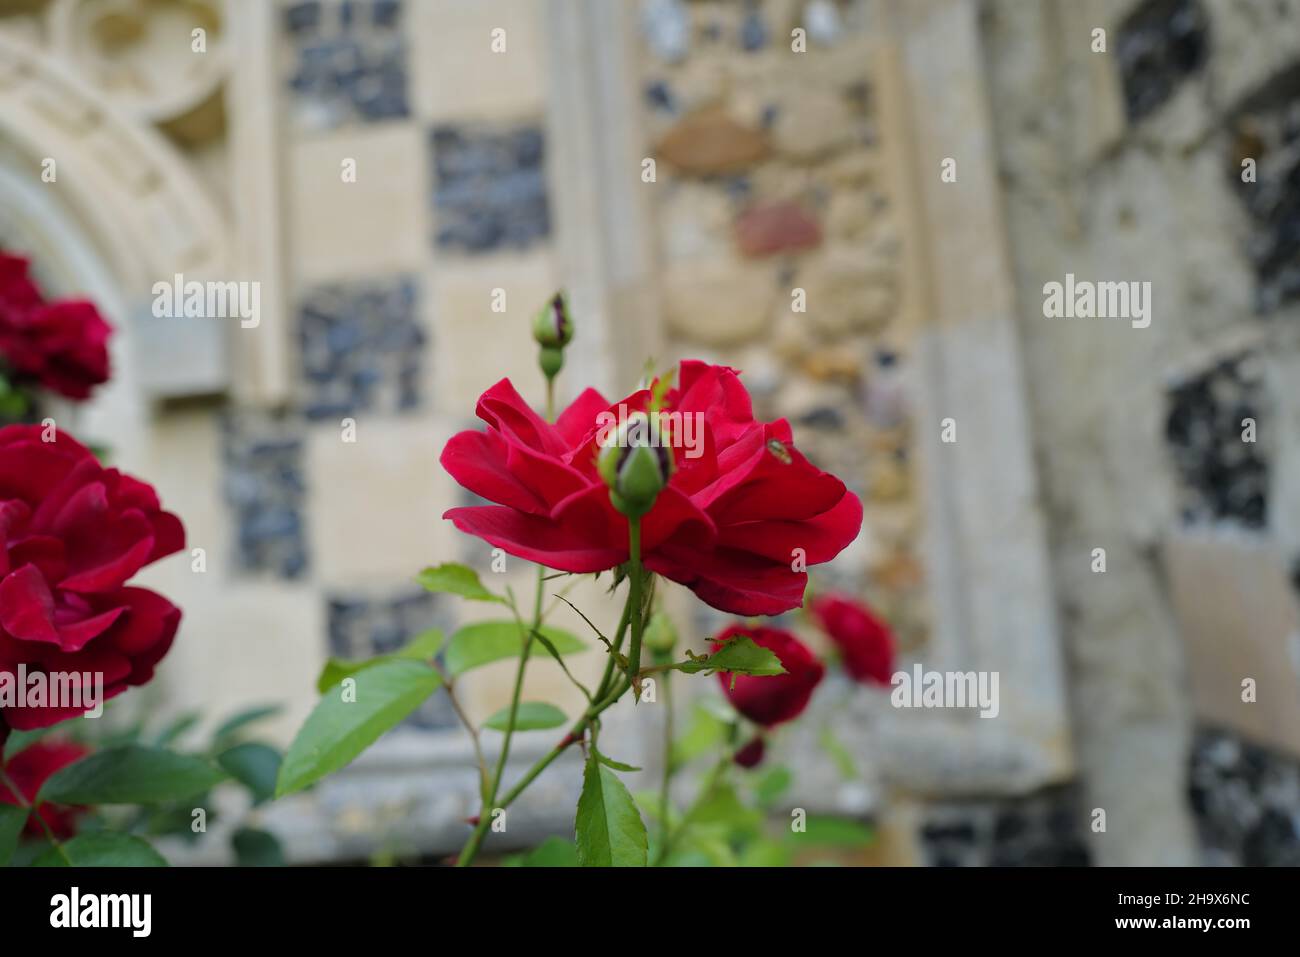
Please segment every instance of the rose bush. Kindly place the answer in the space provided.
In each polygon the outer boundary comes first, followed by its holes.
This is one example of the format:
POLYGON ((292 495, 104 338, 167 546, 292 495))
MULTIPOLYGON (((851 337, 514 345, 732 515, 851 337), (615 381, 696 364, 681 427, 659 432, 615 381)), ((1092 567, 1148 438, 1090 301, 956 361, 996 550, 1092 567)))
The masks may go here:
MULTIPOLYGON (((87 448, 63 432, 18 425, 0 428, 0 671, 17 675, 20 664, 28 672, 101 673, 106 699, 151 679, 155 666, 170 648, 181 617, 180 610, 156 592, 126 584, 141 568, 184 547, 186 534, 179 518, 162 509, 153 487, 115 469, 105 468, 87 448)), ((82 712, 77 708, 16 706, 0 708, 0 740, 10 728, 24 730, 48 726, 82 712)))
POLYGON ((443 449, 441 464, 463 487, 494 504, 453 508, 444 514, 458 529, 535 564, 535 593, 526 605, 510 586, 497 591, 468 566, 449 561, 423 569, 416 580, 428 591, 505 608, 510 614, 494 619, 475 614, 449 637, 432 628, 393 652, 361 661, 332 659, 317 678, 321 698, 290 746, 277 775, 276 796, 291 796, 348 764, 435 693, 445 693, 470 738, 478 772, 478 807, 456 865, 469 867, 514 802, 554 762, 580 748, 584 767, 572 843, 553 837, 516 862, 526 865, 636 866, 793 861, 794 840, 769 834, 756 822, 790 783, 791 771, 780 766, 738 775, 763 763, 772 729, 801 715, 826 670, 811 650, 787 630, 755 623, 733 624, 714 637, 707 655, 681 648, 662 596, 665 580, 681 583, 714 608, 745 616, 778 614, 803 605, 808 566, 829 561, 858 536, 863 506, 839 479, 813 466, 795 447, 787 421, 759 422, 737 371, 692 360, 614 404, 590 388, 556 416, 553 389, 575 330, 564 295, 555 295, 532 324, 547 394, 544 416, 530 407, 507 379, 485 391, 476 408, 487 429, 455 434, 443 449), (603 727, 608 711, 629 696, 636 702, 659 702, 665 713, 659 789, 634 795, 618 776, 641 770, 613 755, 603 727), (510 704, 477 725, 458 701, 463 675, 504 658, 517 660, 510 704), (607 633, 552 580, 616 568, 609 593, 623 592, 621 615, 607 633), (581 696, 580 710, 523 698, 527 668, 537 658, 552 658, 581 696), (672 688, 679 676, 716 675, 729 704, 697 698, 692 725, 676 736, 672 688), (600 678, 582 680, 564 661, 592 644, 546 620, 561 603, 569 606, 604 649, 600 678), (555 729, 557 738, 513 784, 506 779, 515 734, 555 729), (678 809, 673 775, 707 753, 716 757, 689 806, 678 809), (484 731, 501 733, 491 761, 484 731))
MULTIPOLYGON (((831 560, 859 534, 862 516, 861 502, 839 479, 814 467, 793 447, 790 425, 783 419, 768 423, 754 420, 750 398, 735 369, 684 360, 675 387, 666 391, 662 411, 697 416, 704 426, 699 456, 674 443, 672 475, 642 523, 641 557, 648 570, 691 588, 705 603, 739 615, 776 615, 800 605, 808 576, 801 568, 831 560)), ((611 506, 609 489, 596 470, 600 415, 619 411, 644 412, 651 407, 653 389, 641 390, 612 405, 593 389, 585 390, 551 425, 531 409, 505 379, 482 395, 476 412, 489 428, 455 434, 442 453, 441 464, 464 487, 497 505, 454 508, 444 515, 460 529, 520 557, 563 572, 599 572, 622 564, 629 559, 628 522, 611 506)))
POLYGON ((46 302, 29 274, 28 260, 0 251, 0 356, 11 378, 19 382, 29 383, 74 400, 86 400, 94 387, 107 381, 110 373, 107 345, 112 329, 92 302, 81 300, 46 302))

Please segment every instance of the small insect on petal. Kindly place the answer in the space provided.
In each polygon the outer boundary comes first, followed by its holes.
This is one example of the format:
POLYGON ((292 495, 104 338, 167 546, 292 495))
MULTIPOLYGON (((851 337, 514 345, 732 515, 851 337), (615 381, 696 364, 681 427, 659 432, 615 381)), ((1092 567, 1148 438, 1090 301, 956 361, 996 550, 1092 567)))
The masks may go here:
POLYGON ((770 439, 767 443, 767 449, 773 456, 786 465, 792 464, 793 459, 785 444, 781 441, 777 439, 770 439))

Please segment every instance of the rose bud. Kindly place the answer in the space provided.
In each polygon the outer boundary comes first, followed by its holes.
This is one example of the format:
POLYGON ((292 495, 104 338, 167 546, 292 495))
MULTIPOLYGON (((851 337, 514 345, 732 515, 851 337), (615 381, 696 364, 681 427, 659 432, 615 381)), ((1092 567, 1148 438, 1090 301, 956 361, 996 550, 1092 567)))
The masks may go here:
POLYGON ((562 368, 564 359, 563 350, 572 340, 574 327, 568 307, 567 298, 563 292, 557 292, 535 316, 533 323, 533 337, 541 347, 539 362, 546 378, 554 378, 562 368))
POLYGON ((652 419, 644 413, 637 412, 631 415, 610 438, 597 457, 597 471, 610 490, 610 501, 619 512, 630 518, 639 518, 650 511, 659 493, 667 483, 671 470, 671 458, 652 419))
POLYGON ((816 686, 823 677, 825 669, 808 647, 787 630, 765 626, 751 627, 738 624, 727 628, 712 639, 715 651, 724 642, 737 636, 748 636, 758 645, 773 652, 785 669, 784 675, 756 676, 719 672, 718 677, 723 690, 736 710, 754 723, 768 727, 792 720, 805 709, 816 686))
POLYGON ((535 316, 533 324, 533 335, 538 344, 547 347, 566 347, 573 339, 573 325, 565 293, 557 292, 535 316))
POLYGON ((736 751, 733 757, 734 763, 743 768, 750 769, 755 767, 762 762, 765 754, 765 742, 762 735, 756 735, 753 739, 736 751))
POLYGON ((839 595, 825 595, 814 600, 811 607, 812 614, 839 650, 844 668, 851 678, 860 683, 891 684, 895 649, 893 636, 888 625, 875 616, 865 604, 839 595))
POLYGON ((651 617, 647 624, 643 638, 644 646, 657 656, 666 660, 671 654, 676 644, 678 636, 670 617, 661 611, 656 611, 651 617))

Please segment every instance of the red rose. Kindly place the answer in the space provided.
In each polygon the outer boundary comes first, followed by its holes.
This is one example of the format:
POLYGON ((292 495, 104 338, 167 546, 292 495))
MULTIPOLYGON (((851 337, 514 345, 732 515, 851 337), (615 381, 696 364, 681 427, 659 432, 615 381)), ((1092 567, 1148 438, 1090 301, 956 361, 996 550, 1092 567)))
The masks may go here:
POLYGON ((756 735, 753 739, 736 751, 733 757, 734 763, 743 768, 750 769, 760 764, 765 756, 765 741, 761 735, 756 735))
MULTIPOLYGON (((674 472, 642 523, 642 558, 647 569, 691 588, 705 603, 741 615, 774 615, 801 605, 807 575, 791 569, 797 557, 807 566, 831 560, 859 534, 862 505, 839 479, 812 466, 792 445, 788 422, 755 422, 749 396, 733 369, 686 360, 662 407, 665 413, 689 416, 698 441, 690 440, 683 424, 672 442, 674 472)), ((609 490, 596 472, 596 456, 603 415, 648 410, 651 392, 642 389, 614 407, 589 388, 550 425, 527 406, 507 379, 482 394, 476 412, 489 429, 459 433, 448 442, 440 462, 461 485, 498 505, 455 508, 444 514, 459 528, 515 555, 561 571, 585 573, 610 569, 628 560, 627 520, 610 505, 609 490)))
POLYGON ((814 599, 811 608, 812 613, 840 651, 845 670, 856 682, 889 685, 893 674, 894 642, 890 628, 873 614, 864 604, 840 596, 828 595, 814 599))
MULTIPOLYGON (((42 426, 13 425, 0 429, 0 610, 0 674, 9 673, 8 684, 15 686, 21 665, 29 678, 34 672, 102 675, 104 700, 149 680, 173 639, 182 613, 161 595, 125 583, 145 565, 184 548, 184 529, 178 517, 161 509, 154 488, 115 469, 104 469, 90 451, 60 430, 51 442, 42 442, 42 426)), ((22 702, 0 708, 0 724, 23 730, 48 726, 91 709, 93 705, 38 707, 22 702)))
POLYGON ((107 342, 112 329, 91 302, 75 300, 46 303, 28 275, 27 260, 0 253, 0 357, 15 377, 32 381, 44 388, 72 399, 81 400, 88 398, 92 388, 109 379, 107 342))
MULTIPOLYGON (((0 804, 19 806, 23 804, 31 805, 42 785, 55 772, 87 755, 90 749, 76 743, 36 741, 12 757, 4 766, 5 776, 20 790, 22 801, 17 799, 0 778, 0 804)), ((63 840, 72 836, 75 829, 75 819, 81 808, 46 803, 36 806, 36 812, 57 839, 63 840)), ((27 819, 26 830, 33 835, 41 835, 45 831, 33 815, 27 819)))
POLYGON ((787 630, 763 626, 752 627, 736 624, 727 628, 712 639, 715 651, 722 643, 737 636, 749 636, 756 644, 773 652, 780 661, 786 673, 772 676, 734 675, 727 673, 718 673, 718 679, 731 704, 741 714, 758 725, 771 726, 792 720, 805 709, 815 688, 824 675, 824 668, 808 647, 787 630))
POLYGON ((43 299, 39 290, 29 276, 27 259, 0 252, 0 324, 8 324, 12 317, 30 310, 42 304, 43 299))

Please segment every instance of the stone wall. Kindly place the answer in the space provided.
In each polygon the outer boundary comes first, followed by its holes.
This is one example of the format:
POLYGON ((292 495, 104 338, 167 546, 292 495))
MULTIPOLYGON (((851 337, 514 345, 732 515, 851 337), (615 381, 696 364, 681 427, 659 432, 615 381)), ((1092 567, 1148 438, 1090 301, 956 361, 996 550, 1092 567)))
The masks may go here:
POLYGON ((790 419, 799 448, 821 467, 840 475, 865 501, 867 535, 816 582, 861 591, 895 626, 905 649, 923 643, 926 627, 908 402, 908 340, 902 318, 901 240, 895 206, 886 179, 874 79, 873 4, 862 2, 671 2, 644 4, 641 86, 647 155, 657 162, 651 191, 667 353, 658 364, 690 355, 725 363, 742 370, 761 417, 790 419))
MULTIPOLYGON (((1291 484, 1270 464, 1286 453, 1288 410, 1300 397, 1269 369, 1293 363, 1297 249, 1289 225, 1295 218, 1293 78, 1300 61, 1300 10, 1295 5, 1209 1, 1025 4, 995 0, 982 6, 987 63, 1036 446, 1047 501, 1055 576, 1063 612, 1085 805, 1107 810, 1108 830, 1088 835, 1095 859, 1102 864, 1188 863, 1197 857, 1187 793, 1192 713, 1162 551, 1186 528, 1235 528, 1240 534, 1265 536, 1294 552, 1294 534, 1271 508, 1276 491, 1291 484), (1154 314, 1148 329, 1123 322, 1045 319, 1043 284, 1063 281, 1068 272, 1088 281, 1150 281, 1154 314), (1258 183, 1242 183, 1241 159, 1258 159, 1258 183), (1261 441, 1243 444, 1242 419, 1258 421, 1261 441), (1107 30, 1108 52, 1092 52, 1094 27, 1107 30), (1092 549, 1106 549, 1106 572, 1095 573, 1092 549)), ((1206 824, 1205 748, 1197 754, 1195 810, 1206 824)))

